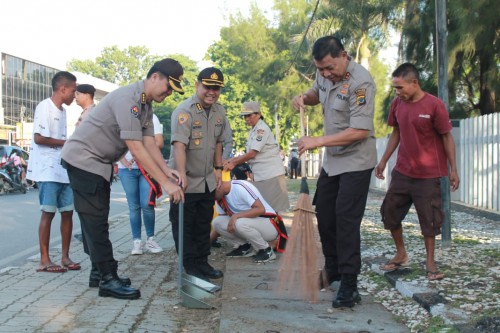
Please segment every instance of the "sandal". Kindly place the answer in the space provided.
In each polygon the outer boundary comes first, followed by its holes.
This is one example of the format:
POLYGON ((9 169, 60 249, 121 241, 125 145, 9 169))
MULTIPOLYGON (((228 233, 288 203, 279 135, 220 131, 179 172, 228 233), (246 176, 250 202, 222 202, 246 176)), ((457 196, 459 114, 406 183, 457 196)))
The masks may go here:
POLYGON ((55 264, 50 264, 43 267, 38 267, 36 270, 36 272, 59 273, 63 273, 67 271, 67 269, 55 264))
POLYGON ((409 259, 404 260, 406 261, 401 262, 397 262, 389 261, 387 263, 379 265, 379 269, 385 272, 391 272, 402 269, 406 269, 410 267, 409 259))
POLYGON ((68 270, 76 271, 81 269, 81 265, 78 263, 70 262, 72 263, 67 264, 63 264, 63 267, 68 270))
POLYGON ((444 274, 438 271, 428 271, 426 272, 428 280, 431 281, 440 280, 444 278, 445 276, 444 274))

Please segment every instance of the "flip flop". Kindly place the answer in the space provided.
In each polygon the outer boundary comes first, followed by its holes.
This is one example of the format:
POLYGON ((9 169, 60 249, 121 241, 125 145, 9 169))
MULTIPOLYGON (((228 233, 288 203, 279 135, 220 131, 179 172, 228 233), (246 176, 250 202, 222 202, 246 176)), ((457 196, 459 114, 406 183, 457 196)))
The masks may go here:
POLYGON ((380 270, 384 271, 385 272, 391 272, 396 271, 402 269, 406 269, 410 267, 409 259, 405 260, 407 261, 401 262, 392 262, 390 261, 384 264, 382 264, 379 266, 380 270))
POLYGON ((62 266, 68 270, 76 271, 81 269, 81 267, 79 263, 73 263, 72 261, 72 263, 64 265, 62 266))
POLYGON ((427 271, 427 277, 429 281, 434 281, 443 279, 445 276, 444 274, 438 271, 427 271))
POLYGON ((57 273, 63 273, 67 271, 67 269, 55 264, 50 264, 41 268, 37 268, 36 271, 36 272, 40 272, 57 273))

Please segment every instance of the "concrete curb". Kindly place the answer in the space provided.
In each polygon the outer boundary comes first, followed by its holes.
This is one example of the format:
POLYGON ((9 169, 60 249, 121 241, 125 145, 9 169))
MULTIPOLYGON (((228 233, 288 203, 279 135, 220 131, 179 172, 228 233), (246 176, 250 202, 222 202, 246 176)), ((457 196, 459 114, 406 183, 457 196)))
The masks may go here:
POLYGON ((466 313, 458 309, 447 306, 447 301, 441 291, 437 289, 419 284, 415 281, 402 281, 400 278, 412 273, 411 268, 398 270, 390 272, 383 271, 379 268, 380 264, 384 261, 379 258, 368 258, 364 260, 368 265, 370 269, 379 275, 384 276, 389 283, 402 295, 413 299, 421 306, 430 313, 433 317, 438 316, 442 318, 446 324, 451 325, 468 323, 468 317, 466 313))

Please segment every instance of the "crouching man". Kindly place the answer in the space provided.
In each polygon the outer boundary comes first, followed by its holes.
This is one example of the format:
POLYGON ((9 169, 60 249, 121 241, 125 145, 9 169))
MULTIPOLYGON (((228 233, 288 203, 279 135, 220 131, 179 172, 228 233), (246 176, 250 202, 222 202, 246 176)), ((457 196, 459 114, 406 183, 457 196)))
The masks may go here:
POLYGON ((274 260, 276 256, 270 243, 277 241, 276 247, 278 252, 283 252, 287 236, 285 227, 281 219, 265 200, 255 186, 249 182, 244 180, 231 180, 230 172, 223 172, 222 177, 222 185, 221 189, 216 191, 217 206, 216 207, 219 215, 214 219, 213 224, 214 229, 222 236, 234 243, 234 249, 225 255, 229 257, 253 257, 254 262, 262 263, 274 260))

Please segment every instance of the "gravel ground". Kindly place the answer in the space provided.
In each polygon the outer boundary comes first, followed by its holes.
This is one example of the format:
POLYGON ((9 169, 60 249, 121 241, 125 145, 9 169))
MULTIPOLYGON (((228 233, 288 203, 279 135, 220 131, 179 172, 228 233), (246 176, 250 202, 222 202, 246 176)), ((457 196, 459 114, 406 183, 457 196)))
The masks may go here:
POLYGON ((384 193, 371 191, 362 225, 362 255, 364 262, 360 279, 360 287, 377 297, 382 304, 397 316, 414 332, 500 332, 500 303, 499 299, 500 289, 499 281, 500 269, 500 215, 492 214, 474 214, 474 209, 452 210, 452 243, 447 247, 442 246, 440 236, 436 241, 436 260, 439 270, 445 274, 444 280, 429 282, 425 275, 425 248, 416 213, 413 206, 403 223, 406 249, 410 258, 411 266, 406 275, 402 275, 399 279, 412 285, 427 287, 438 291, 439 302, 446 307, 448 315, 442 317, 440 313, 432 315, 410 297, 405 297, 389 284, 369 263, 375 261, 383 262, 393 257, 395 248, 389 231, 383 229, 379 211, 384 193))
MULTIPOLYGON (((389 231, 384 229, 379 212, 385 193, 380 191, 370 191, 365 213, 361 228, 363 266, 359 279, 360 294, 373 294, 378 301, 409 327, 412 332, 426 332, 495 333, 500 332, 500 214, 488 212, 452 203, 451 215, 452 241, 448 247, 443 246, 440 236, 436 237, 435 259, 439 270, 445 274, 445 278, 439 281, 428 282, 425 271, 425 249, 416 212, 413 206, 403 222, 405 246, 412 265, 397 279, 417 288, 435 290, 434 299, 425 300, 432 304, 441 303, 431 309, 427 309, 412 298, 401 294, 375 266, 392 258, 395 253, 395 247, 389 231), (447 311, 438 311, 444 307, 447 311)), ((289 192, 291 203, 295 204, 298 195, 289 192)), ((311 199, 314 195, 315 187, 310 182, 311 199)))

